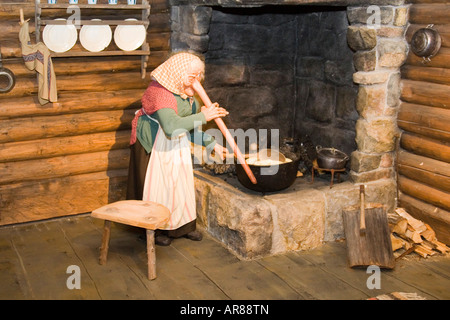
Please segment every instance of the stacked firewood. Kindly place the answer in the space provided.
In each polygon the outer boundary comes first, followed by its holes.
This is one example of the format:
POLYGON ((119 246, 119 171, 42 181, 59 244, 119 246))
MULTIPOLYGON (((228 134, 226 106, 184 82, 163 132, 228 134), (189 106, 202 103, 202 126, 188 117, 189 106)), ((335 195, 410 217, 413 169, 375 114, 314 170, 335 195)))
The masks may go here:
POLYGON ((402 208, 397 208, 394 213, 388 213, 388 220, 391 233, 391 240, 394 253, 397 257, 397 258, 402 257, 412 252, 414 252, 424 258, 438 254, 445 254, 450 251, 450 248, 436 238, 436 235, 432 228, 427 224, 413 217, 402 208))

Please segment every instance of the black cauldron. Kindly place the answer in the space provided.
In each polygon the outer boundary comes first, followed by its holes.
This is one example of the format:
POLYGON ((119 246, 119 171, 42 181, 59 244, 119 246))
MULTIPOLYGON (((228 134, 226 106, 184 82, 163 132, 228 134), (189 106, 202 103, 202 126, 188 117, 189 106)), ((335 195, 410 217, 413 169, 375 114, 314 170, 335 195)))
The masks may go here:
POLYGON ((249 166, 257 181, 254 185, 250 180, 241 164, 236 163, 236 172, 239 182, 245 187, 252 190, 265 193, 268 192, 276 192, 287 188, 293 184, 297 176, 298 167, 301 159, 300 158, 277 165, 269 166, 265 166, 249 165, 249 166))

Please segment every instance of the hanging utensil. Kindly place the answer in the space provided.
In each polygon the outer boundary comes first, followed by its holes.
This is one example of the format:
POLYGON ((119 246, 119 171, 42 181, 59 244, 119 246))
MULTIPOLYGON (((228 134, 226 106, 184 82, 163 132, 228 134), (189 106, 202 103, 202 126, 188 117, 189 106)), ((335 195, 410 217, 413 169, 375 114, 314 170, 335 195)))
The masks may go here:
POLYGON ((12 71, 8 69, 3 67, 1 53, 1 45, 0 48, 0 93, 6 93, 12 90, 15 85, 15 77, 12 71))
POLYGON ((416 31, 413 35, 411 41, 411 48, 414 54, 424 59, 424 62, 429 62, 431 57, 435 56, 438 52, 441 46, 441 37, 438 31, 433 28, 433 24, 429 24, 426 28, 422 28, 416 31))

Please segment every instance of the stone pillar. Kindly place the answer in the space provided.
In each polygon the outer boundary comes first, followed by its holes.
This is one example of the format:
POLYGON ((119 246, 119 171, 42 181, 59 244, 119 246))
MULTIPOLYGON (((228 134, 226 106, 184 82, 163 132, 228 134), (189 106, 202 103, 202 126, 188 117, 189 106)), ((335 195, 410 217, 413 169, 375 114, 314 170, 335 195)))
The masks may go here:
POLYGON ((361 183, 383 179, 393 179, 395 170, 394 156, 399 135, 399 131, 397 127, 397 111, 400 101, 400 66, 406 61, 408 47, 405 36, 408 20, 408 5, 404 5, 402 0, 384 0, 382 6, 369 6, 347 7, 347 14, 350 25, 347 32, 348 45, 354 50, 354 64, 356 71, 353 75, 353 81, 359 85, 356 105, 359 116, 356 125, 356 136, 357 150, 352 153, 350 176, 354 182, 361 183))
POLYGON ((173 5, 171 8, 171 28, 172 32, 171 37, 171 47, 173 51, 182 50, 187 50, 199 53, 204 53, 208 50, 209 37, 208 35, 212 11, 211 7, 184 5, 173 5))

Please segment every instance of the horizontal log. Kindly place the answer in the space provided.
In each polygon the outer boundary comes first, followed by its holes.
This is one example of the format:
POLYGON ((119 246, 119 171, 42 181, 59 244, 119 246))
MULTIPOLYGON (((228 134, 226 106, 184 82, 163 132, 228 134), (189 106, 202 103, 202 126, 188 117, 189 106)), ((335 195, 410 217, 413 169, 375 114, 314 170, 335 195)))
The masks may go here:
POLYGON ((441 84, 450 85, 450 69, 440 68, 436 68, 425 66, 410 66, 406 65, 401 68, 401 75, 403 79, 422 81, 441 84))
POLYGON ((450 177, 450 163, 437 160, 422 156, 409 152, 400 149, 398 153, 398 163, 408 166, 419 168, 430 172, 435 174, 439 174, 446 177, 450 177))
POLYGON ((34 221, 58 217, 90 212, 109 203, 125 199, 126 191, 127 173, 127 169, 121 169, 59 178, 36 181, 30 181, 7 185, 0 185, 0 193, 2 197, 2 201, 0 201, 0 225, 4 225, 34 221))
MULTIPOLYGON (((114 91, 136 89, 144 89, 148 86, 149 79, 141 79, 140 70, 135 72, 131 72, 103 74, 84 74, 73 76, 67 75, 56 77, 57 89, 59 93, 66 91, 76 92, 89 91, 96 91, 100 92, 99 95, 104 91, 114 91)), ((16 85, 10 92, 2 95, 3 98, 20 97, 37 94, 38 88, 36 76, 31 76, 29 77, 23 77, 16 79, 16 85)))
POLYGON ((443 108, 450 108, 450 86, 441 84, 437 84, 420 81, 418 81, 403 79, 401 82, 402 87, 401 92, 401 99, 407 102, 438 107, 443 108))
POLYGON ((10 184, 20 182, 57 178, 82 174, 127 168, 129 163, 129 148, 108 151, 62 156, 50 158, 12 162, 0 163, 0 184, 10 184))
POLYGON ((450 162, 450 143, 446 143, 438 140, 428 138, 407 132, 403 132, 401 136, 400 142, 400 146, 406 150, 416 154, 432 158, 433 159, 446 162, 450 162))
POLYGON ((398 159, 397 170, 399 174, 442 191, 450 192, 450 175, 442 174, 439 169, 441 168, 436 168, 438 163, 442 165, 443 168, 447 169, 447 173, 450 174, 450 163, 442 162, 424 157, 415 158, 415 155, 404 152, 399 152, 398 159), (431 167, 434 170, 426 170, 431 167))
POLYGON ((450 193, 440 190, 406 177, 402 175, 398 175, 398 187, 400 191, 410 196, 431 204, 448 211, 450 210, 450 193))
MULTIPOLYGON (((434 25, 433 28, 434 29, 438 31, 441 38, 441 47, 445 47, 449 48, 450 46, 450 22, 447 23, 449 24, 439 25, 434 25)), ((417 30, 423 28, 425 28, 429 25, 423 24, 411 24, 408 28, 405 35, 405 38, 409 44, 411 41, 412 37, 417 30)))
POLYGON ((437 55, 431 58, 431 61, 427 62, 424 62, 423 58, 421 57, 416 56, 410 49, 410 51, 408 55, 407 60, 405 63, 407 65, 424 66, 440 68, 450 68, 450 48, 441 47, 437 55))
POLYGON ((0 144, 0 162, 6 162, 39 159, 67 155, 120 149, 124 149, 129 146, 130 134, 130 130, 121 131, 106 132, 76 136, 52 138, 37 140, 23 141, 0 144))
POLYGON ((398 118, 398 125, 401 129, 424 136, 440 140, 444 140, 450 143, 450 128, 448 124, 450 123, 450 109, 446 109, 402 102, 400 105, 397 120, 398 118))
POLYGON ((147 40, 149 44, 150 48, 151 51, 156 50, 164 50, 169 51, 170 49, 170 39, 171 33, 169 32, 160 32, 156 33, 149 33, 147 37, 147 40))
POLYGON ((87 112, 106 111, 129 109, 135 110, 141 107, 141 99, 143 92, 142 88, 134 90, 123 90, 111 92, 101 92, 102 99, 99 99, 99 92, 89 92, 83 93, 81 104, 80 99, 80 95, 77 93, 64 92, 58 95, 58 102, 53 103, 49 103, 43 106, 38 101, 37 96, 32 96, 17 98, 0 99, 0 121, 7 119, 34 116, 58 115, 87 112))
MULTIPOLYGON (((70 75, 74 75, 86 73, 94 73, 98 74, 103 73, 115 73, 140 70, 141 64, 141 58, 138 56, 123 56, 121 57, 104 57, 100 58, 96 57, 88 57, 65 59, 52 59, 56 76, 70 75)), ((3 65, 14 73, 15 77, 18 78, 23 76, 28 77, 37 73, 33 70, 30 70, 26 67, 22 58, 15 58, 4 61, 3 65)))
POLYGON ((430 225, 433 230, 434 230, 439 241, 446 243, 448 246, 450 243, 450 212, 443 209, 400 192, 398 202, 400 207, 403 207, 409 213, 416 218, 430 225))
POLYGON ((68 136, 128 129, 131 127, 131 122, 134 117, 134 110, 114 110, 112 111, 90 112, 77 114, 73 114, 54 116, 29 117, 29 118, 6 120, 1 120, 0 133, 0 143, 24 141, 56 137, 68 136))
POLYGON ((33 1, 16 1, 13 4, 13 1, 2 1, 0 4, 0 20, 13 19, 17 19, 17 23, 19 20, 19 9, 22 8, 23 10, 25 19, 33 17, 34 19, 35 10, 35 6, 33 1), (19 7, 19 2, 21 3, 19 7))
POLYGON ((409 12, 409 19, 410 23, 419 24, 448 24, 449 22, 448 18, 450 15, 450 6, 444 3, 434 3, 432 4, 415 4, 410 7, 409 12))

